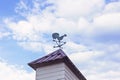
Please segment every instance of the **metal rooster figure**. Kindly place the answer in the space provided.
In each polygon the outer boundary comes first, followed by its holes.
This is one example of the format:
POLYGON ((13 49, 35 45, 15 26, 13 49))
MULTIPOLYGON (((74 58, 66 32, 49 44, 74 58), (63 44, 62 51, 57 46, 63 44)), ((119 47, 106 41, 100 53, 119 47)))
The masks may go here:
POLYGON ((67 43, 62 41, 64 37, 68 36, 65 34, 61 36, 60 37, 59 33, 53 33, 52 35, 53 40, 57 45, 52 47, 56 48, 59 47, 59 48, 63 48, 60 46, 62 46, 67 43))

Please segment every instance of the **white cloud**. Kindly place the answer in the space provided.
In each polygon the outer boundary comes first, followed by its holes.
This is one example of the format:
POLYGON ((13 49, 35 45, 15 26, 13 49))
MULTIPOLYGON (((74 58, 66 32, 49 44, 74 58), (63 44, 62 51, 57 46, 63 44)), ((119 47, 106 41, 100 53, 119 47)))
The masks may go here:
POLYGON ((106 14, 102 14, 98 16, 96 16, 94 17, 92 22, 89 21, 85 18, 80 18, 79 20, 78 27, 76 31, 76 34, 82 34, 82 36, 90 37, 93 36, 99 36, 99 34, 105 34, 103 35, 108 34, 120 34, 119 32, 120 28, 120 13, 104 13, 106 14), (79 33, 77 31, 78 29, 79 33))
POLYGON ((84 0, 56 0, 58 1, 54 1, 54 2, 56 6, 56 11, 57 9, 56 13, 58 16, 65 17, 73 18, 77 18, 81 16, 90 16, 95 13, 101 11, 102 7, 103 9, 104 4, 104 0, 88 0, 90 1, 84 0))
POLYGON ((23 69, 20 69, 20 67, 18 68, 14 65, 10 65, 3 61, 0 61, 0 76, 1 80, 33 80, 36 78, 34 77, 35 73, 33 72, 30 73, 23 69))
POLYGON ((8 28, 12 31, 13 37, 14 39, 19 40, 26 40, 27 38, 31 40, 31 36, 33 40, 34 39, 36 38, 33 38, 33 33, 34 35, 33 30, 33 29, 30 24, 26 21, 22 21, 22 20, 17 23, 11 21, 7 19, 6 18, 5 23, 8 25, 6 26, 10 26, 8 28))
POLYGON ((66 52, 70 54, 75 53, 87 51, 91 50, 86 46, 81 44, 79 44, 75 43, 71 41, 70 41, 66 43, 64 48, 66 51, 66 52))
POLYGON ((10 35, 10 33, 8 32, 0 32, 0 39, 1 39, 10 35))
POLYGON ((82 52, 74 53, 70 54, 70 56, 69 56, 71 60, 74 60, 72 61, 76 63, 87 62, 89 60, 93 59, 97 57, 99 57, 105 53, 101 51, 86 51, 82 52))
POLYGON ((115 34, 115 32, 120 30, 120 21, 119 23, 120 19, 120 13, 107 13, 109 14, 104 14, 95 18, 94 19, 95 30, 99 31, 103 32, 101 31, 105 32, 103 31, 108 32, 114 32, 115 34), (98 29, 99 30, 97 30, 97 29, 98 29))
POLYGON ((64 48, 65 51, 70 58, 74 63, 78 64, 83 62, 83 63, 88 61, 89 60, 93 60, 95 58, 100 57, 106 54, 105 52, 101 50, 102 51, 98 50, 98 51, 94 49, 92 51, 92 47, 90 50, 90 47, 80 44, 77 44, 73 42, 67 42, 67 43, 64 48))
POLYGON ((100 60, 102 61, 94 60, 89 60, 91 61, 87 61, 90 62, 86 65, 87 67, 88 68, 83 68, 82 70, 83 72, 86 76, 88 80, 96 80, 94 79, 102 80, 100 79, 105 80, 114 80, 112 79, 116 80, 119 80, 120 79, 119 75, 120 77, 120 70, 119 65, 120 65, 118 61, 118 63, 116 62, 106 61, 100 60))
POLYGON ((114 2, 112 3, 108 3, 110 4, 106 5, 103 11, 105 13, 111 13, 120 12, 120 2, 114 2))
POLYGON ((17 44, 20 44, 18 45, 22 47, 26 50, 38 52, 42 51, 43 45, 42 43, 38 42, 20 42, 17 44))
POLYGON ((10 34, 10 32, 6 31, 6 29, 2 26, 4 25, 0 24, 0 39, 5 38, 3 37, 8 37, 10 34))
POLYGON ((86 79, 93 80, 97 80, 95 79, 100 80, 119 80, 120 78, 119 79, 120 74, 119 76, 120 73, 117 71, 110 71, 102 73, 97 73, 95 72, 92 74, 86 77, 89 77, 86 79))

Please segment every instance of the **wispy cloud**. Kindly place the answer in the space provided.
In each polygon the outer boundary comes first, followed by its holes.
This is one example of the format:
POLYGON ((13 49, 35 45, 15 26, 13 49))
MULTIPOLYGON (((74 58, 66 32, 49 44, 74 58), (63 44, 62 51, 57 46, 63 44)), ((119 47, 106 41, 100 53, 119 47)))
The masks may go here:
POLYGON ((1 69, 0 74, 0 78, 3 80, 17 80, 15 79, 19 80, 23 79, 24 80, 34 80, 35 79, 34 75, 36 74, 33 72, 30 73, 23 69, 14 65, 11 65, 2 60, 0 60, 0 67, 1 69))

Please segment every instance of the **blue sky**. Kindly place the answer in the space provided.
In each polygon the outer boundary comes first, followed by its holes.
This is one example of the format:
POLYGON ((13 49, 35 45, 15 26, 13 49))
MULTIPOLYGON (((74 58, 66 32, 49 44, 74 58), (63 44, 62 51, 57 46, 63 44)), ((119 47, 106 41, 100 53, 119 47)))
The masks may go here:
POLYGON ((1 0, 0 3, 0 59, 0 67, 1 71, 0 74, 0 78, 3 80, 15 80, 17 76, 18 80, 24 79, 25 80, 35 80, 35 73, 27 64, 27 63, 40 57, 50 53, 57 50, 53 48, 54 42, 53 44, 51 35, 53 32, 57 32, 61 34, 62 35, 66 33, 68 35, 65 39, 67 42, 63 49, 65 52, 70 58, 74 63, 86 77, 89 80, 96 80, 96 78, 99 80, 120 80, 120 67, 119 69, 120 61, 120 25, 120 0, 89 0, 90 2, 86 0, 30 0, 16 0, 12 1, 8 0, 1 0), (4 77, 6 73, 8 73, 8 77, 4 77), (23 74, 23 76, 20 75, 23 74))
POLYGON ((4 17, 14 15, 15 13, 14 8, 16 7, 16 3, 20 2, 19 1, 19 0, 12 1, 8 0, 3 0, 5 1, 0 1, 0 10, 1 10, 0 14, 1 18, 3 15, 4 17))

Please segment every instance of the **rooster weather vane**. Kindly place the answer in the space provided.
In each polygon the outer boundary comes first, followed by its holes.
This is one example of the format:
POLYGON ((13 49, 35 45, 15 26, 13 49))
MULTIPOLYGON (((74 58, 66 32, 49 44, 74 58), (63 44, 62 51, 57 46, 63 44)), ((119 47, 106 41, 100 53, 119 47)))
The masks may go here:
POLYGON ((56 45, 52 47, 57 48, 62 48, 63 45, 67 43, 62 41, 64 37, 68 36, 65 34, 61 36, 60 37, 59 33, 53 33, 52 36, 53 40, 56 44, 56 45))

